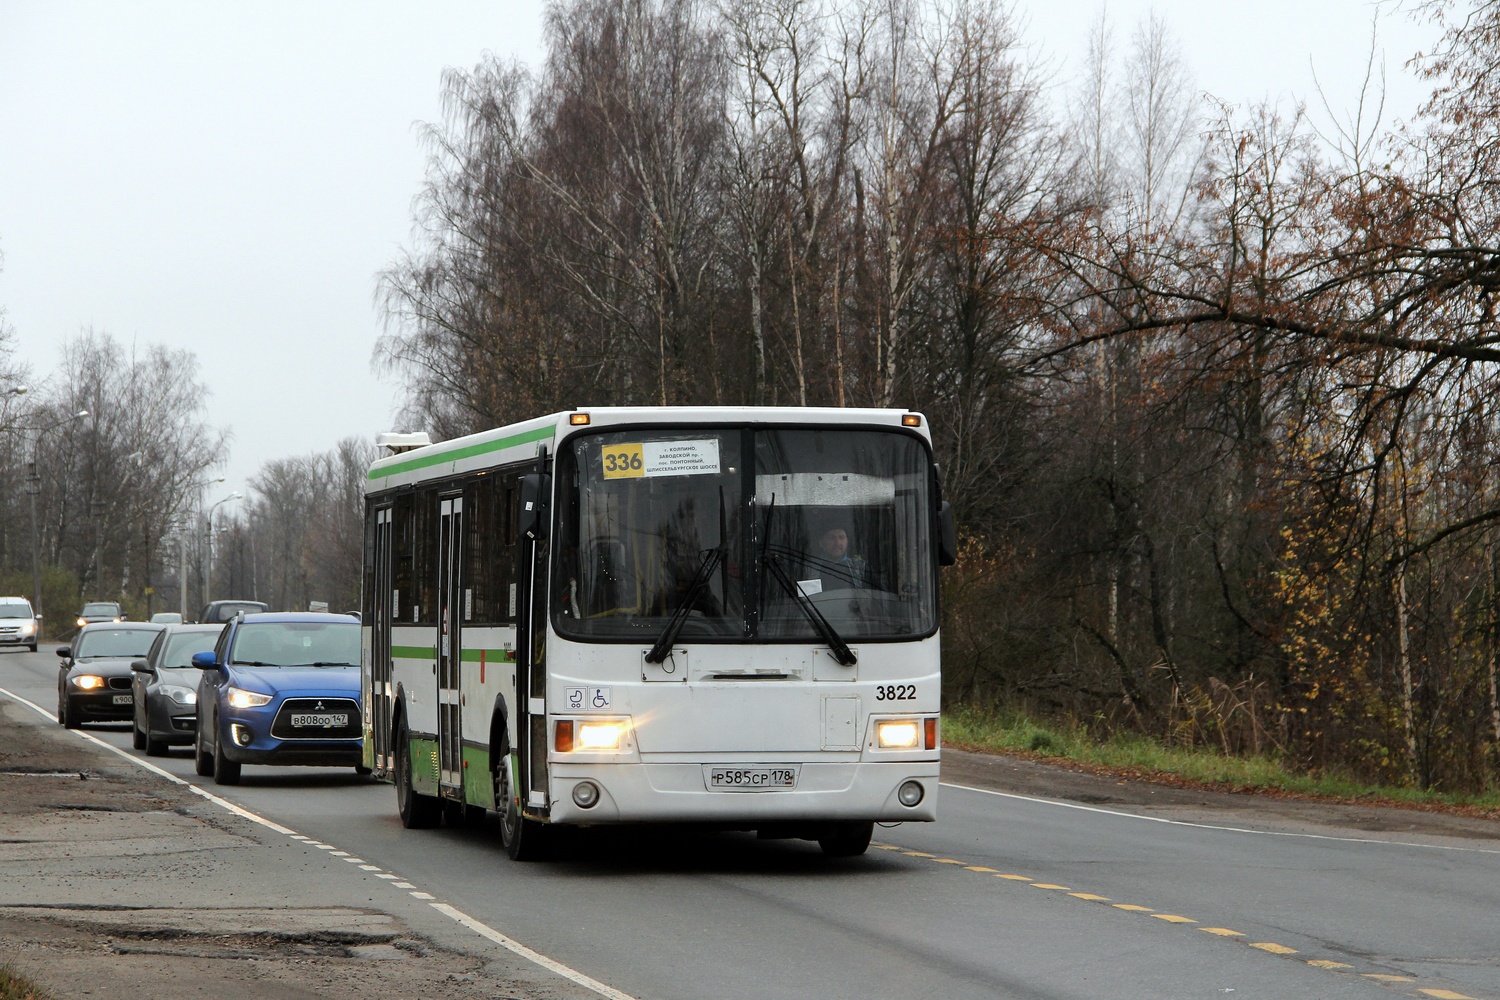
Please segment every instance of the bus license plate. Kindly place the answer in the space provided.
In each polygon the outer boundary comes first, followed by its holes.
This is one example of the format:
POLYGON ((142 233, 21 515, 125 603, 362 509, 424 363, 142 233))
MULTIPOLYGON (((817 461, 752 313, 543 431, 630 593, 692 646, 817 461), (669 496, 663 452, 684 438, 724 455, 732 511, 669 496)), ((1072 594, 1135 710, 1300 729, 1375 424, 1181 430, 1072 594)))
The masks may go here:
POLYGON ((716 790, 747 791, 767 789, 795 788, 798 775, 797 767, 709 767, 708 772, 708 788, 716 790))
POLYGON ((129 705, 133 704, 133 694, 117 694, 113 696, 113 704, 118 705, 129 705))
POLYGON ((347 713, 298 713, 291 716, 291 725, 296 728, 339 728, 347 726, 349 717, 347 713))

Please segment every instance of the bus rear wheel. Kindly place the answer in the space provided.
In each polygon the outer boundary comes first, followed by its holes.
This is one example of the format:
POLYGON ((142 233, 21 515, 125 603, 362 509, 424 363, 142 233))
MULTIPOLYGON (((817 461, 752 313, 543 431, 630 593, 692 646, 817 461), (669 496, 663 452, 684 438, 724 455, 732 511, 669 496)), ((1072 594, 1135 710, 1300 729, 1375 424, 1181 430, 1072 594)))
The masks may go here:
POLYGON ((430 828, 437 825, 442 815, 442 804, 438 798, 416 792, 413 784, 409 734, 404 722, 397 730, 395 741, 395 751, 396 755, 394 781, 398 802, 398 810, 404 827, 408 829, 430 828))
POLYGON ((867 850, 873 835, 874 822, 851 822, 835 824, 826 836, 818 838, 818 842, 825 855, 831 857, 852 857, 864 854, 867 850))
POLYGON ((548 832, 542 824, 526 819, 521 812, 517 794, 513 791, 511 777, 513 766, 508 748, 504 748, 497 760, 493 775, 496 808, 499 815, 500 837, 509 857, 517 861, 530 861, 540 859, 544 854, 548 832))

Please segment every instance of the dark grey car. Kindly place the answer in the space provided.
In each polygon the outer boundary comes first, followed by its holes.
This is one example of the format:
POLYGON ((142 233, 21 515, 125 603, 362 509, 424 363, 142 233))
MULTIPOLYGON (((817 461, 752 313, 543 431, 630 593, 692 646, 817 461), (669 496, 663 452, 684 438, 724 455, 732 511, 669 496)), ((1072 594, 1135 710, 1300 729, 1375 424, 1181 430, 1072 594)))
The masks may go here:
POLYGON ((192 744, 196 733, 196 699, 200 673, 190 660, 194 653, 213 649, 223 628, 223 624, 170 624, 159 634, 144 658, 132 661, 134 710, 133 727, 133 745, 150 756, 164 756, 169 746, 192 744))

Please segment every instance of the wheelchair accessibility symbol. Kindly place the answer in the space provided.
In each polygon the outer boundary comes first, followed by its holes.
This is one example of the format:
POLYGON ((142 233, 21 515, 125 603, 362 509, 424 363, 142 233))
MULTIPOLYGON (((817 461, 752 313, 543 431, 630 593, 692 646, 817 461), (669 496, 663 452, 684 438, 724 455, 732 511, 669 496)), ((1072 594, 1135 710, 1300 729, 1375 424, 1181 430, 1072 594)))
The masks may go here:
POLYGON ((612 708, 612 689, 608 687, 570 687, 565 689, 565 699, 569 710, 582 710, 586 709, 605 710, 612 708))

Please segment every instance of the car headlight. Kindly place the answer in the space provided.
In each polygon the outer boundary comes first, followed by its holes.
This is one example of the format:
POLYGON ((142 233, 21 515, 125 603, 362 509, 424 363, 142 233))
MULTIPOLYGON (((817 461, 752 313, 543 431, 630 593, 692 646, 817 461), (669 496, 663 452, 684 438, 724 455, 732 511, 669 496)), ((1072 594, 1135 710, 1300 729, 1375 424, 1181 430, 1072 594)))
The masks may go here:
POLYGON ((35 623, 27 623, 19 627, 19 633, 24 635, 33 633, 35 630, 35 623))
POLYGON ((245 708, 265 706, 273 699, 271 695, 246 690, 231 686, 227 690, 227 701, 230 706, 236 708, 245 708))
POLYGON ((101 688, 106 684, 102 677, 94 675, 80 675, 73 678, 72 683, 77 687, 83 690, 93 690, 101 688))
POLYGON ((910 749, 918 747, 921 730, 917 720, 885 720, 876 724, 877 746, 884 749, 910 749))
POLYGON ((88 624, 87 620, 79 616, 76 620, 77 626, 82 627, 88 624))
POLYGON ((192 705, 196 703, 197 697, 194 689, 178 685, 162 685, 160 691, 174 702, 185 705, 192 705))

